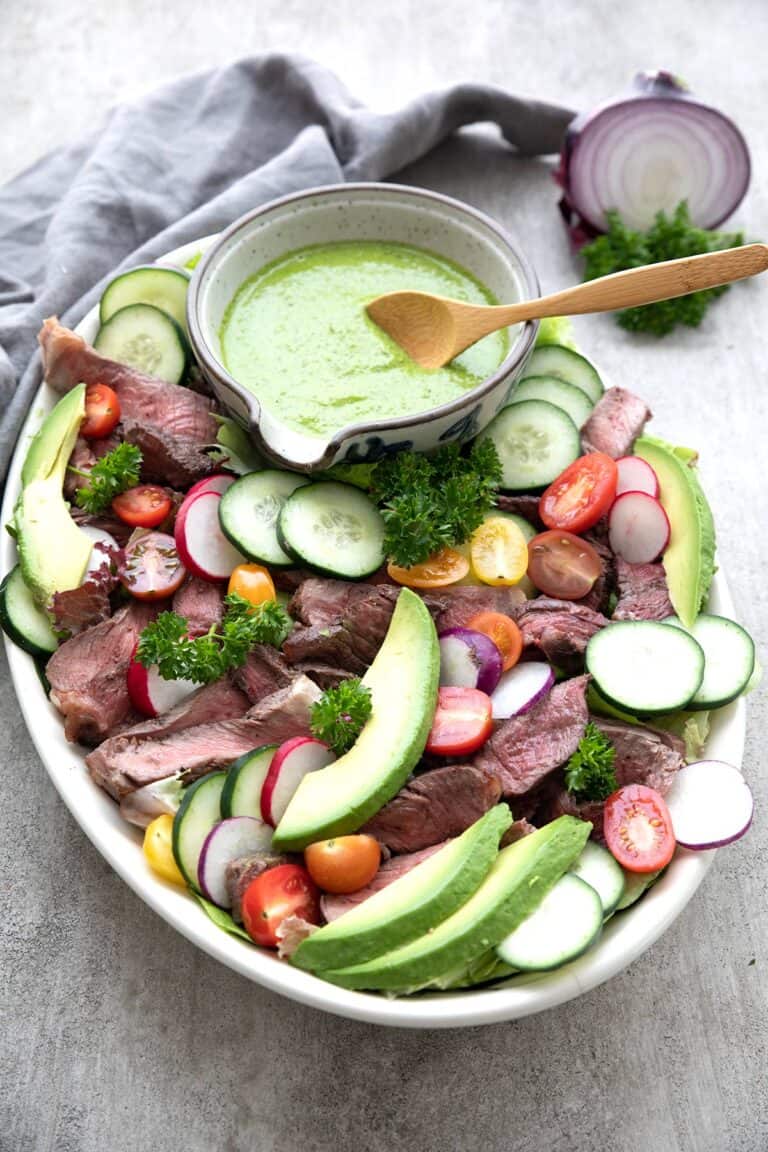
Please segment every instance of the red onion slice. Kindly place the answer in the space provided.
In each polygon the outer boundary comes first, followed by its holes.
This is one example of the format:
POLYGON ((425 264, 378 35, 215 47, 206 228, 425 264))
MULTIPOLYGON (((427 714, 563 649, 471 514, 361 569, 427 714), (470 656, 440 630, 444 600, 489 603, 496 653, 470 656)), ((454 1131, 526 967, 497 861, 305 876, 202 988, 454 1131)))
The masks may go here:
POLYGON ((499 649, 489 637, 482 633, 461 627, 443 630, 439 635, 440 651, 440 685, 450 687, 472 687, 490 695, 496 687, 502 674, 503 662, 499 649))

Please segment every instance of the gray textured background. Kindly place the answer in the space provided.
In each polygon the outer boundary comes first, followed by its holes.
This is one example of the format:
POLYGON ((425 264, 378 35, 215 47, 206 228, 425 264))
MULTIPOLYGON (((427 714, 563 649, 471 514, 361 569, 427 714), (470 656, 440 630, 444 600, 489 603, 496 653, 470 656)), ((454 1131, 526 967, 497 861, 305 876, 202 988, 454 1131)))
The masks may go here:
MULTIPOLYGON (((38 762, 17 710, 3 660, 0 729, 3 735, 0 853, 4 913, 0 942, 0 1143, 1 1152, 240 1151, 525 1149, 529 1152, 647 1152, 761 1152, 768 1146, 766 953, 766 867, 765 696, 751 701, 746 766, 760 805, 750 837, 720 855, 704 887, 664 938, 629 971, 575 1003, 523 1022, 461 1032, 423 1033, 378 1029, 314 1013, 252 986, 197 951, 149 911, 110 871, 70 818, 38 762)), ((389 108, 423 89, 464 79, 489 80, 523 93, 583 107, 616 91, 637 68, 667 66, 738 119, 754 153, 753 188, 736 221, 753 236, 768 237, 768 145, 765 127, 766 0, 605 2, 557 0, 393 0, 388 6, 369 0, 233 0, 213 6, 206 0, 119 0, 96 6, 84 0, 4 0, 0 7, 0 181, 47 150, 86 131, 103 108, 189 70, 267 49, 299 50, 334 68, 362 100, 389 108)), ((613 380, 637 388, 653 404, 659 433, 698 447, 739 614, 766 653, 765 496, 768 283, 737 287, 715 307, 703 330, 656 343, 625 336, 606 318, 579 322, 580 339, 613 380)), ((554 207, 556 195, 543 164, 515 161, 501 144, 468 133, 402 176, 459 196, 497 215, 523 238, 547 290, 567 283, 576 273, 554 207)))

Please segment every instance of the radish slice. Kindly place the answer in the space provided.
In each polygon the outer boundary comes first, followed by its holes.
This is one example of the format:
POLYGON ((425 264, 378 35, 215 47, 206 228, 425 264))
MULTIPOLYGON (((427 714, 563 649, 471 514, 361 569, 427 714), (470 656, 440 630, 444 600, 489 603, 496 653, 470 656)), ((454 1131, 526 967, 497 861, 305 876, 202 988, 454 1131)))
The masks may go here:
POLYGON ((198 883, 204 896, 220 907, 230 908, 231 902, 226 883, 226 869, 228 864, 239 857, 258 852, 270 851, 272 841, 272 829, 259 819, 252 817, 233 817, 217 824, 208 834, 202 846, 198 863, 198 883))
POLYGON ((440 685, 454 687, 473 687, 490 695, 498 684, 502 673, 503 663, 498 647, 487 635, 470 629, 456 627, 440 632, 440 685))
POLYGON ((188 491, 185 498, 184 503, 190 500, 195 496, 205 492, 212 491, 221 495, 229 488, 236 478, 235 476, 228 474, 220 473, 203 479, 195 483, 188 491))
POLYGON ((234 568, 244 562, 244 557, 225 537, 220 526, 218 513, 221 495, 213 491, 204 491, 183 502, 177 515, 174 535, 178 554, 185 568, 196 576, 212 582, 228 579, 234 568))
POLYGON ((682 846, 696 851, 720 847, 739 839, 749 829, 753 814, 753 797, 749 787, 740 771, 724 761, 703 760, 686 765, 677 772, 671 789, 665 799, 670 813, 676 840, 682 846))
POLYGON ((630 563, 649 563, 655 560, 669 543, 670 527, 666 513, 660 503, 650 495, 636 490, 619 495, 609 512, 609 541, 612 551, 630 563))
POLYGON ((497 687, 491 696, 493 720, 503 720, 527 712, 549 692, 556 680, 549 664, 538 662, 525 662, 517 665, 502 675, 497 687))
POLYGON ((617 460, 618 477, 616 493, 617 497, 626 492, 643 492, 655 498, 659 497, 660 490, 657 476, 652 467, 643 459, 637 456, 626 456, 617 460))
POLYGON ((284 742, 274 754, 261 793, 261 807, 262 819, 273 827, 277 827, 301 781, 307 773, 326 767, 337 758, 325 744, 310 737, 300 736, 284 742))
POLYGON ((103 568, 111 566, 112 559, 120 550, 120 546, 113 536, 106 531, 89 525, 81 525, 80 530, 93 541, 93 545, 83 582, 85 582, 91 574, 98 572, 103 568))
POLYGON ((127 689, 131 702, 136 710, 149 717, 157 717, 171 709, 199 688, 199 684, 190 680, 166 680, 161 677, 157 666, 146 667, 133 658, 127 669, 127 689))

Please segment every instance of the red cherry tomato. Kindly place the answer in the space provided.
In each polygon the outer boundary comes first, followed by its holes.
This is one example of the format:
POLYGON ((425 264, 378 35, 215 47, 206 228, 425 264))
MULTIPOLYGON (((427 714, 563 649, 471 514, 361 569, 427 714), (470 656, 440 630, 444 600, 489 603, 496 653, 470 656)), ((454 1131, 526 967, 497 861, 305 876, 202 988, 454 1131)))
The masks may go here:
POLYGON ((528 544, 529 557, 528 574, 536 588, 545 594, 559 599, 574 600, 587 595, 602 572, 602 563, 595 549, 586 541, 566 531, 552 530, 536 535, 528 544))
POLYGON ((161 532, 147 531, 139 534, 125 547, 124 560, 120 573, 120 581, 131 595, 140 600, 155 600, 169 597, 179 588, 187 573, 179 558, 173 537, 161 532))
POLYGON ((112 500, 111 507, 117 517, 125 523, 134 527, 154 528, 160 524, 168 517, 173 505, 172 500, 165 489, 157 485, 146 484, 130 488, 112 500))
POLYGON ((539 503, 539 516, 546 526, 552 529, 564 529, 578 534, 594 526, 609 509, 615 498, 618 480, 618 469, 615 461, 605 453, 593 452, 577 459, 562 472, 544 492, 539 503))
POLYGON ((115 391, 103 384, 97 383, 87 387, 85 399, 86 416, 80 427, 80 433, 83 437, 95 439, 106 437, 114 430, 120 419, 121 412, 119 399, 115 391))
POLYGON ((628 785, 615 792, 606 800, 604 810, 604 834, 607 846, 620 865, 628 871, 646 873, 659 871, 669 863, 674 853, 676 844, 670 814, 663 797, 652 788, 641 785, 628 785))
POLYGON ((492 706, 490 697, 478 689, 467 687, 440 687, 438 693, 438 704, 426 746, 427 751, 438 755, 453 756, 468 754, 479 748, 488 738, 492 730, 492 706))
POLYGON ((320 892, 305 867, 294 864, 282 864, 267 870, 253 880, 246 889, 242 902, 242 915, 244 927, 253 940, 263 947, 276 948, 279 942, 276 930, 288 916, 296 915, 313 924, 321 924, 320 892))

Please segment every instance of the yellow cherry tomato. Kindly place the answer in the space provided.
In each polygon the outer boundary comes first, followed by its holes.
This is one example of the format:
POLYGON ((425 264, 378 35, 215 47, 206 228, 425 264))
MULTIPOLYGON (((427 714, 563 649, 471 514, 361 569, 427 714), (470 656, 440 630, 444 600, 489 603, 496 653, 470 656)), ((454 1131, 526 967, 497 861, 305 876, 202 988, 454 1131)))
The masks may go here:
POLYGON ((269 571, 264 567, 258 564, 241 564, 234 569, 230 577, 228 587, 228 593, 235 593, 248 601, 251 605, 256 606, 266 601, 272 601, 276 599, 275 587, 269 571))
POLYGON ((146 828, 143 844, 143 851, 146 859, 151 869, 164 879, 172 883, 185 887, 185 881, 178 867, 172 851, 172 840, 173 818, 170 814, 165 813, 153 820, 146 828))
POLYGON ((392 563, 388 564, 387 571, 390 578, 400 584, 413 588, 435 588, 455 584, 468 574, 470 566, 469 560, 456 549, 445 547, 422 563, 407 567, 400 567, 392 563))
POLYGON ((509 518, 489 516, 472 535, 470 543, 471 569, 483 583, 496 586, 515 585, 521 580, 527 571, 528 559, 528 549, 526 540, 520 528, 509 518))

